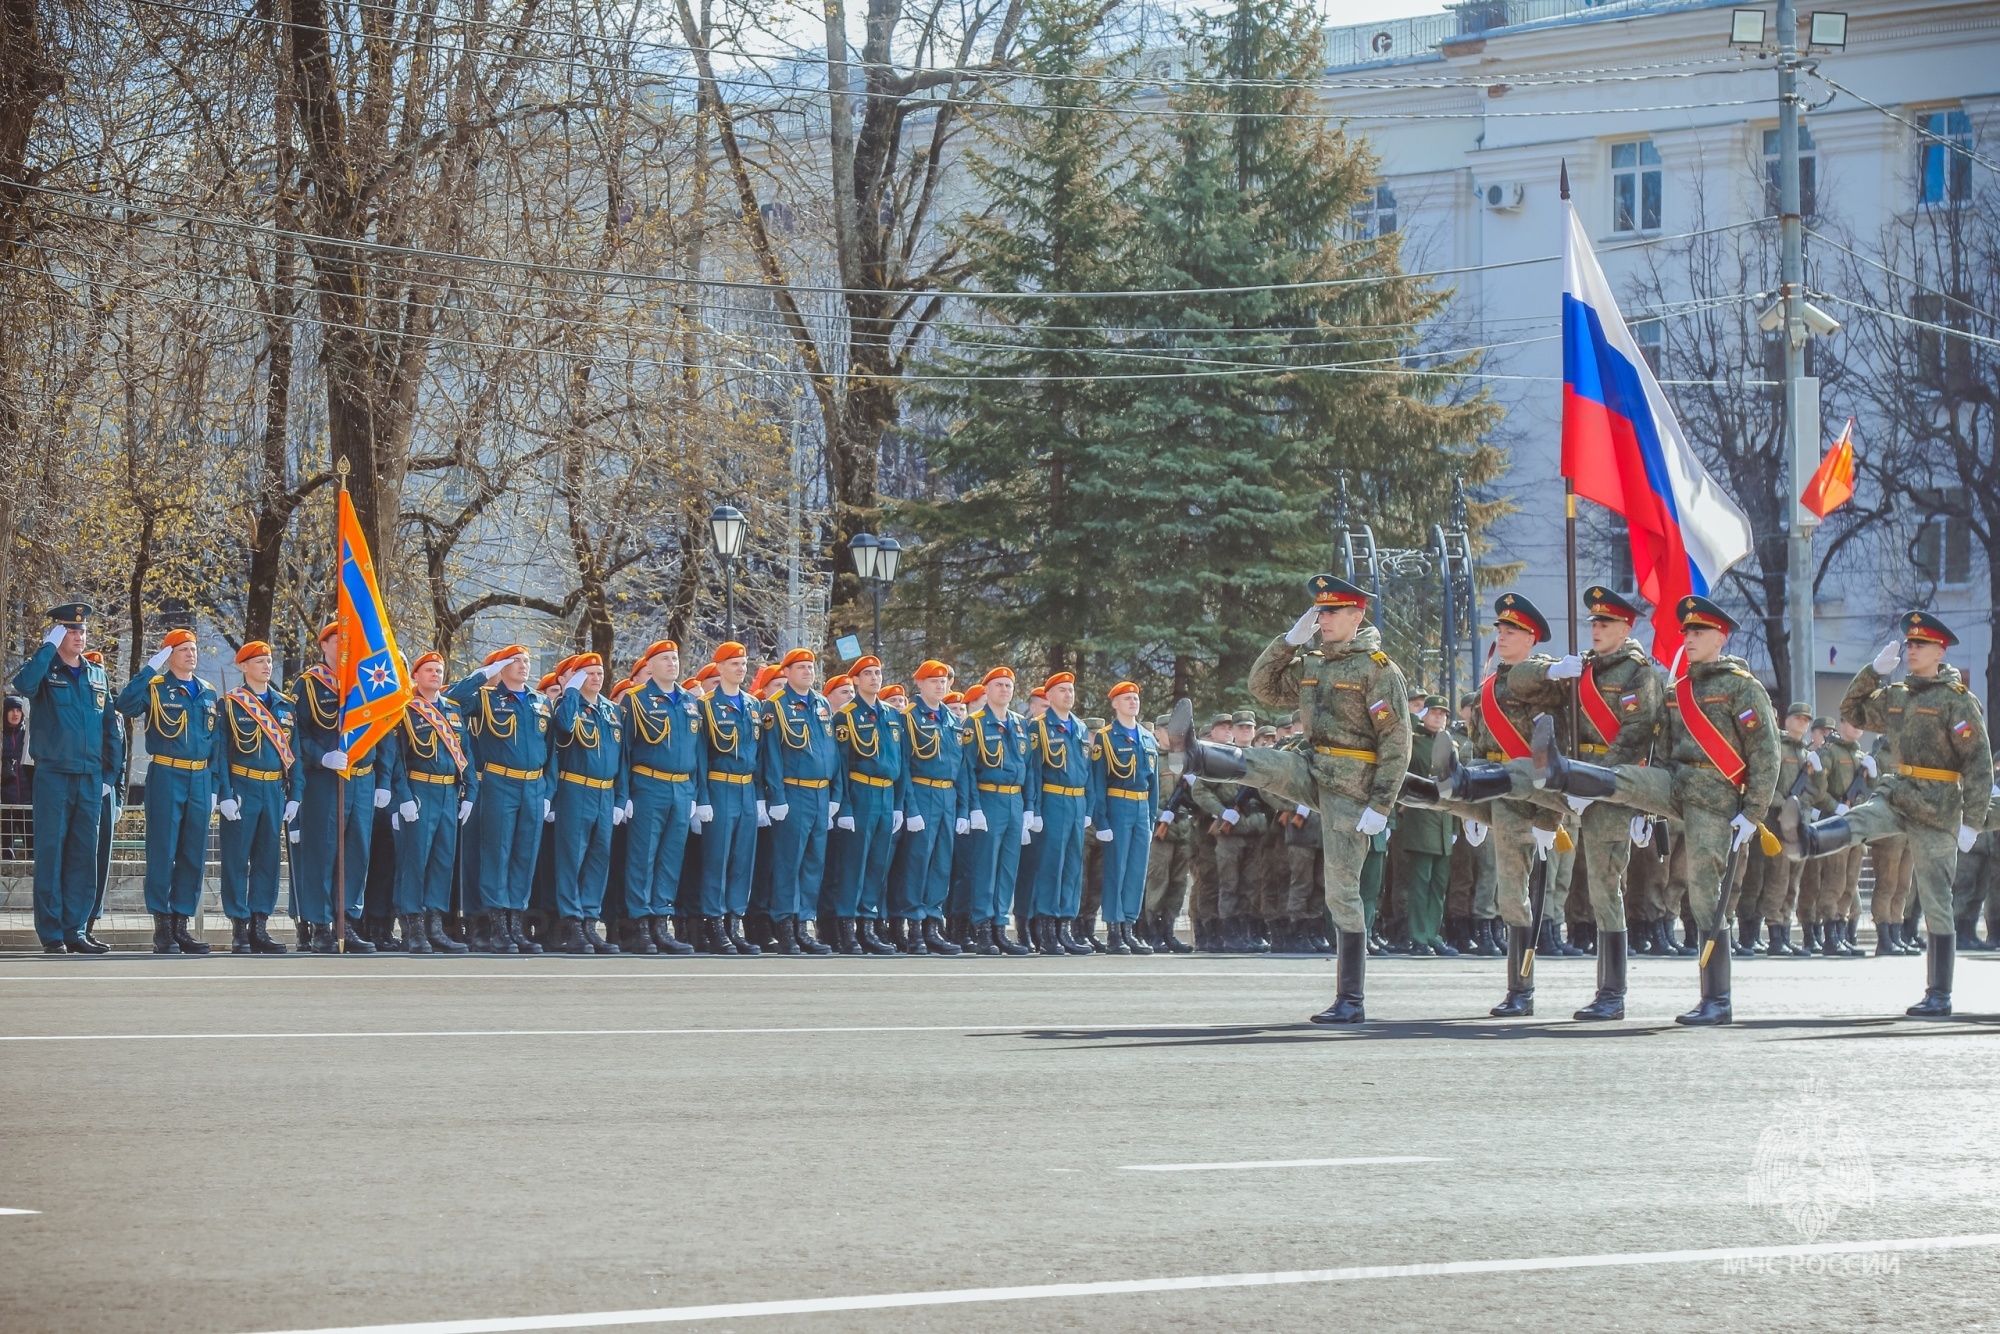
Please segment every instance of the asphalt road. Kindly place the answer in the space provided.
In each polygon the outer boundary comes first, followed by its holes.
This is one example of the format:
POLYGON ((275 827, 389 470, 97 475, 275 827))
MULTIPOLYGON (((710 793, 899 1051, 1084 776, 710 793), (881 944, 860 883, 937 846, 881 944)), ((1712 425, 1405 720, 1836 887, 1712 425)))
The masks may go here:
POLYGON ((1302 1022, 1331 997, 1332 966, 1308 960, 1183 958, 1066 960, 244 959, 0 959, 0 1210, 0 1254, 0 1329, 259 1332, 405 1324, 425 1334, 655 1323, 698 1316, 742 1330, 1683 1329, 1974 1329, 2000 1321, 2000 962, 1961 959, 1957 1020, 1929 1025, 1900 1018, 1922 989, 1921 959, 1739 964, 1734 1028, 1695 1032, 1669 1022, 1694 997, 1692 963, 1635 960, 1630 1021, 1593 1027, 1567 1020, 1592 986, 1589 961, 1545 961, 1535 1020, 1486 1020, 1503 984, 1499 960, 1382 961, 1370 968, 1370 1026, 1333 1034, 1302 1022))

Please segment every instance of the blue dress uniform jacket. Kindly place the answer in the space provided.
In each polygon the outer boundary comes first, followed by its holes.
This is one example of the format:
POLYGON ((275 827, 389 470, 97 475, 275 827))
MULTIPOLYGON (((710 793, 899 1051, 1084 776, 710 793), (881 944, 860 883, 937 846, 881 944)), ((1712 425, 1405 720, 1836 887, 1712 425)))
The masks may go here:
POLYGON ((755 864, 758 791, 757 780, 761 754, 762 704, 744 691, 731 696, 719 690, 701 702, 704 779, 714 820, 702 830, 701 915, 707 917, 740 916, 747 910, 755 864))
POLYGON ((908 744, 909 793, 905 827, 889 872, 889 915, 896 918, 941 920, 950 882, 957 821, 970 815, 972 786, 963 758, 964 728, 944 705, 932 709, 920 698, 903 713, 908 744))
POLYGON ((822 906, 828 916, 877 919, 882 918, 887 875, 893 853, 898 814, 905 812, 910 799, 903 715, 878 699, 873 705, 857 697, 841 709, 834 723, 834 737, 840 748, 842 774, 845 791, 838 820, 853 819, 853 829, 840 825, 840 837, 834 840, 837 868, 831 900, 822 906))
POLYGON ((94 900, 88 914, 87 925, 95 923, 102 915, 107 892, 114 829, 125 795, 125 769, 128 763, 126 721, 115 709, 106 707, 103 726, 103 775, 99 790, 102 794, 97 832, 94 900))
POLYGON ((1091 747, 1093 819, 1096 829, 1113 835, 1103 851, 1103 910, 1106 923, 1135 923, 1142 908, 1153 824, 1157 816, 1158 748, 1150 732, 1140 726, 1128 727, 1114 721, 1093 736, 1091 747))
POLYGON ((1042 846, 1031 898, 1032 914, 1070 919, 1079 914, 1082 894, 1082 865, 1086 821, 1094 808, 1091 800, 1092 768, 1089 758, 1090 739, 1080 719, 1072 715, 1065 720, 1051 709, 1029 725, 1031 762, 1039 764, 1040 800, 1034 809, 1044 823, 1036 838, 1042 846))
POLYGON ((627 797, 627 772, 622 756, 624 732, 620 706, 602 695, 591 701, 574 685, 565 690, 555 709, 554 728, 557 781, 555 792, 555 885, 558 914, 565 918, 595 919, 600 917, 608 872, 614 809, 622 807, 627 797))
POLYGON ((441 693, 433 703, 415 697, 395 729, 378 744, 378 772, 386 772, 398 813, 393 832, 396 853, 393 898, 394 912, 405 916, 432 911, 449 913, 460 825, 457 812, 461 801, 477 801, 478 781, 469 728, 458 704, 441 693), (415 820, 402 817, 401 810, 411 802, 419 808, 415 820))
POLYGON ((104 783, 111 781, 102 750, 110 695, 103 667, 82 659, 74 669, 61 661, 53 644, 44 642, 14 676, 14 689, 28 700, 29 751, 35 763, 33 907, 37 936, 44 945, 82 938, 96 900, 95 864, 104 783))
POLYGON ((479 770, 479 796, 474 818, 478 829, 478 905, 466 894, 465 909, 523 911, 528 904, 540 842, 545 800, 549 799, 550 708, 534 689, 513 690, 475 671, 445 692, 463 711, 473 743, 473 758, 479 770))
POLYGON ((146 857, 145 896, 149 912, 193 917, 199 909, 216 763, 218 759, 217 694, 213 686, 197 676, 184 682, 169 672, 140 671, 118 695, 117 711, 144 724, 151 761, 146 778, 146 857))
POLYGON ((702 719, 698 701, 677 687, 667 690, 650 681, 624 695, 628 796, 634 811, 627 823, 625 887, 629 917, 675 916, 693 807, 706 802, 707 785, 700 731, 702 719))
POLYGON ((234 803, 235 819, 224 812, 219 831, 222 905, 231 921, 246 921, 254 914, 269 915, 275 911, 285 827, 285 806, 303 797, 304 777, 295 746, 296 725, 292 702, 272 688, 259 695, 240 685, 221 699, 216 785, 219 801, 234 803))
POLYGON ((788 686, 766 704, 767 724, 763 741, 763 774, 766 800, 773 822, 769 840, 771 858, 771 915, 774 920, 803 920, 815 915, 824 877, 832 811, 844 803, 844 774, 829 701, 817 691, 797 693, 788 686))
POLYGON ((1020 853, 1024 811, 1033 809, 1040 799, 1039 764, 1030 762, 1026 719, 1010 711, 998 716, 983 708, 969 716, 965 730, 967 743, 962 750, 974 791, 972 799, 987 826, 984 831, 975 830, 971 839, 972 877, 971 917, 975 923, 1004 921, 1012 905, 1020 853))
POLYGON ((339 772, 323 767, 322 757, 341 748, 339 695, 331 673, 323 664, 316 664, 303 674, 292 690, 298 758, 304 773, 304 792, 298 817, 299 839, 294 849, 293 874, 294 911, 310 923, 330 925, 334 919, 334 867, 343 800, 345 829, 342 894, 347 918, 362 916, 374 822, 375 758, 367 755, 347 771, 344 783, 339 772))

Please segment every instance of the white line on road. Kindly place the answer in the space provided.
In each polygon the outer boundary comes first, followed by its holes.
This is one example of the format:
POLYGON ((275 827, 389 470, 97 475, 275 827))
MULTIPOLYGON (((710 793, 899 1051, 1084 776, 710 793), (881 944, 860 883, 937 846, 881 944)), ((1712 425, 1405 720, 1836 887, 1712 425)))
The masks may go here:
POLYGON ((14 1043, 413 1038, 693 1036, 789 1035, 932 1033, 1005 1033, 1027 1031, 1065 1034, 1069 1033, 1191 1031, 1291 1028, 1308 1031, 1303 1021, 1268 1020, 1243 1023, 1136 1021, 1115 1024, 1027 1023, 993 1025, 865 1026, 498 1030, 139 1033, 31 1035, 0 1035, 0 1042, 14 1043))
MULTIPOLYGON (((35 976, 24 972, 0 977, 0 983, 81 982, 212 982, 334 980, 355 982, 500 980, 544 982, 555 981, 648 980, 665 981, 739 979, 754 975, 760 982, 793 981, 821 982, 890 979, 933 979, 942 977, 1045 982, 1054 975, 1046 972, 990 971, 975 964, 939 971, 874 970, 870 971, 770 971, 762 964, 747 961, 726 971, 708 972, 655 971, 600 972, 593 970, 494 972, 462 972, 447 964, 437 971, 312 973, 266 972, 165 973, 95 972, 59 973, 52 969, 35 976)), ((1326 980, 1326 971, 1245 970, 1120 972, 1099 970, 1062 973, 1063 980, 1092 981, 1178 981, 1192 977, 1237 979, 1298 978, 1326 980)))
POLYGON ((1385 1279, 1709 1263, 1720 1261, 1960 1249, 2000 1244, 2000 1233, 1830 1243, 1366 1266, 1319 1270, 1191 1276, 784 1300, 555 1315, 466 1319, 285 1331, 289 1334, 512 1334, 516 1331, 559 1330, 1058 1298, 1365 1281, 1385 1279))
POLYGON ((1448 1162, 1448 1158, 1421 1156, 1378 1156, 1372 1157, 1329 1158, 1151 1165, 1125 1165, 1120 1170, 1144 1172, 1192 1172, 1290 1168, 1404 1164, 1448 1162))
POLYGON ((41 1211, 28 1209, 10 1208, 0 1208, 0 1215, 38 1215, 41 1211))

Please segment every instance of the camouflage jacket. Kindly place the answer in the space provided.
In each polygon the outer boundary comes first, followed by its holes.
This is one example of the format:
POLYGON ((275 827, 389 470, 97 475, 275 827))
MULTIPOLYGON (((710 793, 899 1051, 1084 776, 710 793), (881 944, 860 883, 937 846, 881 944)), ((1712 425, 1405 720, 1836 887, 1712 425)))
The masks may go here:
MULTIPOLYGON (((1456 819, 1445 811, 1403 806, 1397 817, 1394 837, 1395 845, 1404 852, 1443 855, 1450 854, 1456 819)), ((1420 730, 1416 734, 1409 766, 1410 773, 1431 778, 1434 734, 1420 730)))
POLYGON ((1883 733, 1895 751, 1896 767, 1884 764, 1879 788, 1897 814, 1927 827, 1955 832, 1962 823, 1976 829, 1985 825, 1994 763, 1981 708, 1956 669, 1947 664, 1930 678, 1908 677, 1897 683, 1886 683, 1869 663, 1857 673, 1841 703, 1841 718, 1854 726, 1883 733))
POLYGON ((1380 633, 1371 625, 1363 625, 1346 644, 1296 647, 1276 637, 1251 667, 1251 694, 1272 708, 1299 708, 1311 747, 1310 770, 1318 786, 1386 814, 1393 814, 1410 757, 1411 739, 1405 675, 1381 649, 1380 633))
POLYGON ((1865 799, 1869 788, 1866 772, 1858 762, 1859 745, 1837 735, 1828 737, 1819 750, 1824 772, 1820 776, 1825 795, 1821 809, 1825 814, 1832 814, 1834 806, 1839 804, 1854 805, 1865 799), (1859 788, 1854 787, 1857 774, 1861 780, 1859 788))
POLYGON ((1588 714, 1584 714, 1579 750, 1590 761, 1613 766, 1646 762, 1660 727, 1665 688, 1661 673, 1654 666, 1645 648, 1629 636, 1618 648, 1602 655, 1593 651, 1585 655, 1593 683, 1618 723, 1615 736, 1599 738, 1588 714), (1589 746, 1608 743, 1608 752, 1601 760, 1589 746))
MULTIPOLYGON (((1565 751, 1571 751, 1570 688, 1568 682, 1548 680, 1547 670, 1557 659, 1537 652, 1517 664, 1497 666, 1495 692, 1503 716, 1518 732, 1524 742, 1531 737, 1536 714, 1548 713, 1555 719, 1558 741, 1565 751)), ((1473 759, 1500 762, 1508 758, 1485 716, 1484 681, 1475 695, 1473 759)))
POLYGON ((1757 817, 1768 810, 1776 792, 1780 764, 1779 729, 1768 693, 1741 658, 1725 655, 1711 662, 1689 665, 1688 674, 1698 707, 1745 762, 1744 780, 1740 788, 1713 766, 1681 716, 1677 696, 1672 690, 1664 698, 1663 747, 1674 770, 1674 790, 1678 801, 1712 811, 1747 812, 1757 817))

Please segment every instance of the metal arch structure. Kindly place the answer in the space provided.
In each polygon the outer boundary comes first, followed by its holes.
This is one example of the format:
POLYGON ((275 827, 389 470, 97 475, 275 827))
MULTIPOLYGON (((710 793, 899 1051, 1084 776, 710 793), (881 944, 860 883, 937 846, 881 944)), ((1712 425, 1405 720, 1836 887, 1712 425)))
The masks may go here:
POLYGON ((1336 550, 1345 579, 1369 591, 1371 619, 1382 637, 1384 650, 1401 665, 1413 687, 1444 695, 1456 707, 1462 678, 1467 690, 1478 678, 1478 638, 1477 597, 1463 483, 1456 483, 1447 521, 1433 525, 1426 546, 1415 548, 1381 547, 1369 523, 1351 520, 1346 480, 1342 478, 1336 496, 1336 550))

